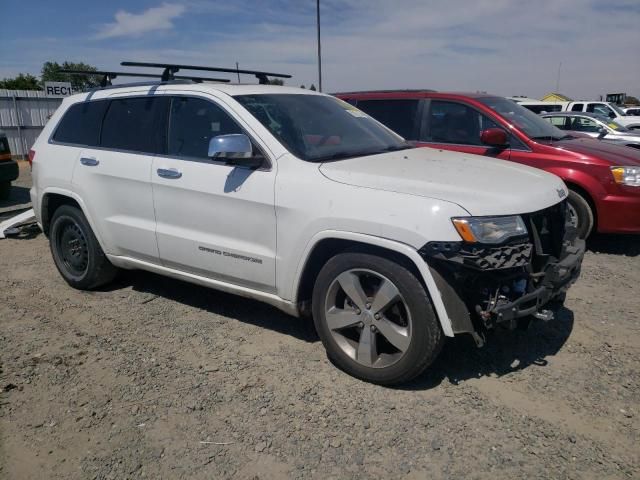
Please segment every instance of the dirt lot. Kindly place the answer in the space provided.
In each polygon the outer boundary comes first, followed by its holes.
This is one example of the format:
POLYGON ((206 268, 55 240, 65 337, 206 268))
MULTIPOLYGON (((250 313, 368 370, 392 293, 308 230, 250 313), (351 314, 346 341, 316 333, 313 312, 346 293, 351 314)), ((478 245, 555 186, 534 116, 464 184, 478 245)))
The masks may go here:
MULTIPOLYGON (((309 322, 290 318, 269 306, 142 272, 127 272, 108 290, 84 294, 68 287, 55 270, 44 235, 36 234, 19 239, 0 240, 0 413, 0 479, 232 478, 236 479, 325 478, 402 478, 406 479, 493 478, 561 479, 640 478, 640 238, 600 237, 591 242, 580 281, 569 293, 566 307, 554 322, 534 324, 528 331, 498 332, 482 350, 463 338, 449 341, 437 363, 423 377, 399 390, 365 384, 340 372, 328 362, 309 322)), ((21 203, 27 189, 15 189, 21 203)), ((30 183, 25 170, 22 185, 30 183)))

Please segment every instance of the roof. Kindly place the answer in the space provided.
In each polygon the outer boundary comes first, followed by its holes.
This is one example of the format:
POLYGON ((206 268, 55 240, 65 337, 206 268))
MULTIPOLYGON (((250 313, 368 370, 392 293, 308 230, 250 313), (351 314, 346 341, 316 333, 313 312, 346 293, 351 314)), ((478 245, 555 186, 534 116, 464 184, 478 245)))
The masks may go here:
POLYGON ((560 100, 561 101, 573 101, 571 98, 559 93, 555 92, 550 92, 542 97, 542 101, 549 97, 554 97, 560 100))
POLYGON ((120 92, 143 93, 151 92, 160 89, 163 91, 184 91, 222 93, 232 96, 243 95, 266 94, 293 94, 324 95, 321 93, 296 87, 290 87, 275 85, 245 84, 194 83, 186 81, 172 81, 168 82, 142 82, 127 84, 108 86, 110 87, 100 88, 66 97, 72 102, 93 99, 107 98, 112 95, 120 92))
POLYGON ((544 117, 549 116, 577 116, 595 118, 600 118, 603 116, 600 114, 595 114, 590 112, 568 111, 560 111, 558 112, 547 112, 539 115, 544 117))
POLYGON ((500 96, 482 92, 446 92, 427 89, 417 89, 413 90, 409 89, 398 89, 396 90, 374 90, 368 91, 340 92, 332 93, 332 95, 349 97, 368 96, 386 98, 395 96, 405 98, 419 98, 427 96, 431 97, 448 96, 460 96, 470 98, 483 98, 500 96))

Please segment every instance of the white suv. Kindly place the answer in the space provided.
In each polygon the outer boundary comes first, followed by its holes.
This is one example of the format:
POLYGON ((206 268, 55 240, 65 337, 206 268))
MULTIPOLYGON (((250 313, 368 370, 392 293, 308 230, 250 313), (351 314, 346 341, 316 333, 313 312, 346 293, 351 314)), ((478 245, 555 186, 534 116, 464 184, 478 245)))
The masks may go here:
POLYGON ((302 89, 259 85, 225 85, 166 82, 157 84, 110 87, 66 98, 33 146, 33 206, 40 225, 49 238, 54 261, 63 278, 74 288, 93 289, 112 280, 118 268, 147 270, 267 302, 297 317, 312 314, 318 334, 334 362, 350 374, 382 385, 404 382, 419 374, 435 359, 446 337, 468 332, 482 346, 485 331, 499 325, 512 326, 535 317, 548 321, 554 314, 546 305, 557 304, 579 273, 585 245, 565 223, 566 187, 558 177, 536 169, 472 155, 414 147, 363 112, 336 98, 302 89))

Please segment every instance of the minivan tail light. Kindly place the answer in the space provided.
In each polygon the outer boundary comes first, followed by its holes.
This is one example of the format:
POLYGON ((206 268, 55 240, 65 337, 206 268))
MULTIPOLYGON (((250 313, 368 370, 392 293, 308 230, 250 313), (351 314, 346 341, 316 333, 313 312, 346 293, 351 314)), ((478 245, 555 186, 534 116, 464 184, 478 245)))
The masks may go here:
POLYGON ((30 167, 32 167, 36 152, 32 149, 30 149, 28 153, 28 159, 30 167))

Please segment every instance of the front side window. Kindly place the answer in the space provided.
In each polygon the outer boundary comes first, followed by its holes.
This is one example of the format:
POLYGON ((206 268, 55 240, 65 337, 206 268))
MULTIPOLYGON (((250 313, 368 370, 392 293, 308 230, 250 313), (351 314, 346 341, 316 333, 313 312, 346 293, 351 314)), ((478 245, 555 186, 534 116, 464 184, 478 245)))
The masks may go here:
POLYGON ((470 145, 483 145, 480 139, 481 132, 489 128, 499 128, 497 124, 489 118, 471 107, 461 103, 434 100, 431 103, 427 121, 429 125, 427 135, 423 140, 436 143, 444 143, 470 145))
POLYGON ((361 100, 357 102, 357 107, 369 115, 382 123, 406 139, 414 139, 415 133, 416 116, 418 107, 418 100, 413 99, 395 99, 393 100, 361 100))
POLYGON ((555 141, 566 137, 567 135, 550 123, 534 113, 512 101, 502 97, 482 97, 478 100, 493 110, 507 122, 513 125, 519 129, 530 138, 536 140, 548 140, 555 141))
POLYGON ((587 112, 589 112, 607 116, 611 118, 615 118, 615 113, 610 107, 605 104, 592 103, 587 105, 587 112))
POLYGON ((122 98, 111 100, 103 122, 100 146, 108 148, 144 153, 163 153, 164 133, 167 99, 160 97, 134 97, 132 98, 122 98))
POLYGON ((595 133, 599 132, 600 128, 599 124, 594 120, 589 118, 583 117, 574 117, 572 120, 572 126, 571 130, 580 132, 595 133))
POLYGON ((355 107, 337 98, 323 95, 299 94, 256 94, 252 95, 240 95, 233 97, 252 115, 288 150, 300 159, 308 161, 325 161, 356 157, 404 149, 412 147, 401 138, 355 107))
POLYGON ((104 115, 109 102, 104 100, 75 103, 65 113, 55 131, 53 138, 55 142, 72 144, 91 147, 98 146, 101 126, 104 115))
POLYGON ((204 159, 208 159, 209 142, 214 136, 244 133, 240 126, 219 106, 205 99, 190 97, 176 97, 172 99, 169 122, 168 155, 204 159))
POLYGON ((581 103, 577 103, 572 106, 571 111, 583 111, 583 104, 581 103))

